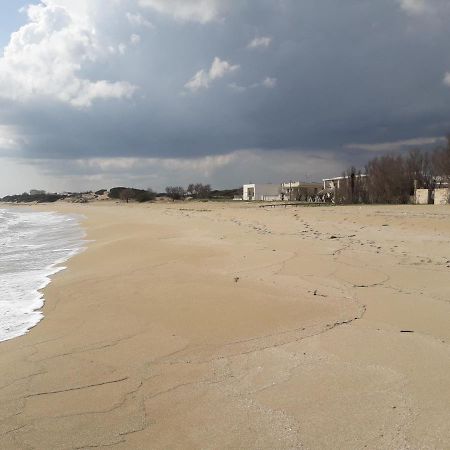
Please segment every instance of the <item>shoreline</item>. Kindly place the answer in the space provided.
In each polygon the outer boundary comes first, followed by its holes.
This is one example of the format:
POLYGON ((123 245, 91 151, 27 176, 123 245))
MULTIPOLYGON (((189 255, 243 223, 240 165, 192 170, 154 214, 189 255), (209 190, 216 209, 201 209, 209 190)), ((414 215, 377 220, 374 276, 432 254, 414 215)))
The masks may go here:
POLYGON ((113 445, 119 448, 140 448, 148 442, 155 448, 360 448, 367 444, 370 448, 445 448, 450 443, 447 375, 450 368, 450 320, 447 281, 450 269, 444 259, 450 247, 449 208, 406 207, 318 208, 264 208, 231 204, 191 203, 188 210, 177 204, 126 205, 109 203, 80 205, 40 205, 32 209, 85 214, 87 249, 71 258, 45 289, 44 319, 26 335, 0 344, 0 359, 4 372, 0 377, 0 445, 11 449, 32 445, 53 449, 113 445))
POLYGON ((54 215, 43 214, 47 211, 35 211, 25 208, 11 208, 4 204, 0 204, 0 211, 6 212, 5 220, 8 228, 9 220, 13 219, 13 226, 20 224, 17 232, 20 237, 20 244, 17 238, 12 235, 9 243, 13 242, 13 252, 7 251, 7 259, 2 262, 7 265, 2 284, 2 290, 11 297, 12 303, 7 301, 2 311, 5 315, 0 336, 0 343, 10 341, 27 334, 44 319, 43 309, 45 305, 44 289, 51 283, 54 276, 65 270, 67 261, 84 250, 84 231, 80 224, 81 218, 71 214, 58 213, 54 215), (28 253, 24 254, 22 248, 26 248, 28 253), (20 301, 14 302, 13 298, 20 298, 20 301), (61 237, 61 232, 64 228, 64 236, 61 237), (28 224, 22 228, 22 222, 28 224), (39 250, 35 250, 37 242, 39 250), (13 215, 9 216, 9 210, 13 215))

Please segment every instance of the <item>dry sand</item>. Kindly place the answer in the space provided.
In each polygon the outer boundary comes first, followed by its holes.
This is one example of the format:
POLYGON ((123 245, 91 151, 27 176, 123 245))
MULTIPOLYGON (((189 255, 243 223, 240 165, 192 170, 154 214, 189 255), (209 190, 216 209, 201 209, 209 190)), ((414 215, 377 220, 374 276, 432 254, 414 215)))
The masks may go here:
POLYGON ((63 449, 108 447, 124 449, 450 449, 450 207, 382 207, 260 208, 254 205, 200 203, 143 205, 106 204, 60 205, 49 208, 83 214, 90 242, 87 251, 71 259, 68 270, 56 275, 46 291, 45 319, 25 337, 0 344, 0 449, 63 449))

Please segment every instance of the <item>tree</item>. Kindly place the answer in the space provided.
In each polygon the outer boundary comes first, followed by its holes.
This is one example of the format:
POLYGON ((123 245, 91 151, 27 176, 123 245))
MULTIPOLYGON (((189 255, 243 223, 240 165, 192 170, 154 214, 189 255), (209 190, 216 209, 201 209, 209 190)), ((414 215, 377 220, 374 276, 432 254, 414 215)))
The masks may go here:
POLYGON ((405 169, 408 182, 410 195, 414 195, 415 188, 422 188, 427 189, 431 187, 432 181, 432 169, 430 159, 428 154, 418 149, 414 149, 409 151, 404 160, 405 169))
POLYGON ((187 193, 193 197, 197 199, 206 199, 210 197, 211 193, 211 188, 210 184, 204 185, 200 183, 196 183, 198 184, 190 184, 187 189, 187 193))
POLYGON ((445 147, 437 149, 433 152, 432 159, 432 164, 434 175, 444 182, 450 182, 450 135, 447 135, 447 143, 445 147))
POLYGON ((340 203, 349 204, 364 203, 368 203, 368 194, 367 177, 363 175, 361 170, 357 171, 355 167, 352 167, 342 174, 344 179, 340 180, 339 187, 335 192, 335 202, 340 203))
POLYGON ((148 202, 150 201, 154 201, 156 197, 156 193, 151 189, 150 188, 146 190, 136 190, 135 197, 136 201, 140 203, 148 202))
POLYGON ((129 200, 133 199, 140 203, 152 201, 156 198, 156 193, 151 189, 144 190, 132 188, 118 187, 111 189, 109 193, 109 198, 120 199, 124 201, 129 202, 129 200))
POLYGON ((401 204, 408 203, 411 195, 410 182, 404 158, 401 156, 387 155, 375 158, 368 162, 368 180, 369 202, 374 203, 401 204))
POLYGON ((135 197, 136 195, 135 190, 134 190, 130 188, 126 188, 120 192, 120 199, 125 201, 128 203, 130 199, 136 198, 135 197))
POLYGON ((110 189, 108 196, 113 199, 120 199, 121 192, 128 188, 124 187, 115 187, 110 189))
POLYGON ((166 192, 169 198, 171 198, 173 201, 178 200, 184 199, 185 195, 185 189, 179 186, 169 186, 167 187, 166 188, 166 192))

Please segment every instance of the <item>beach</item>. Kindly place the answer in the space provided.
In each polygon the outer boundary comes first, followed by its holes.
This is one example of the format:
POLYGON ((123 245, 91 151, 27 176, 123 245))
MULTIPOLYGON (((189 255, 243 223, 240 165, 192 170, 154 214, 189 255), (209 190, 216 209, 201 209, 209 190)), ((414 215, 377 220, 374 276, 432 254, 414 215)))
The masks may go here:
POLYGON ((45 291, 44 319, 26 335, 0 344, 0 449, 82 449, 108 447, 119 449, 445 449, 450 447, 450 206, 261 207, 241 202, 179 202, 137 205, 108 201, 85 204, 37 205, 36 210, 82 215, 88 248, 67 262, 68 269, 53 276, 45 291))

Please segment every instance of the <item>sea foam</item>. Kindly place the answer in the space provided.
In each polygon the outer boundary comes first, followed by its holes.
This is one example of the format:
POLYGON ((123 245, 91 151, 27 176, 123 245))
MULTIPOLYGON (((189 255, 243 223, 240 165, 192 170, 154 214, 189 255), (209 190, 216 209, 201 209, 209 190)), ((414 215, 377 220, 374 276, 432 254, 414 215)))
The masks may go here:
POLYGON ((43 294, 40 290, 47 286, 50 281, 50 276, 65 268, 61 265, 68 259, 82 250, 84 233, 76 217, 50 212, 37 212, 14 209, 0 209, 0 341, 8 340, 25 334, 43 318, 41 309, 44 302, 43 294))

